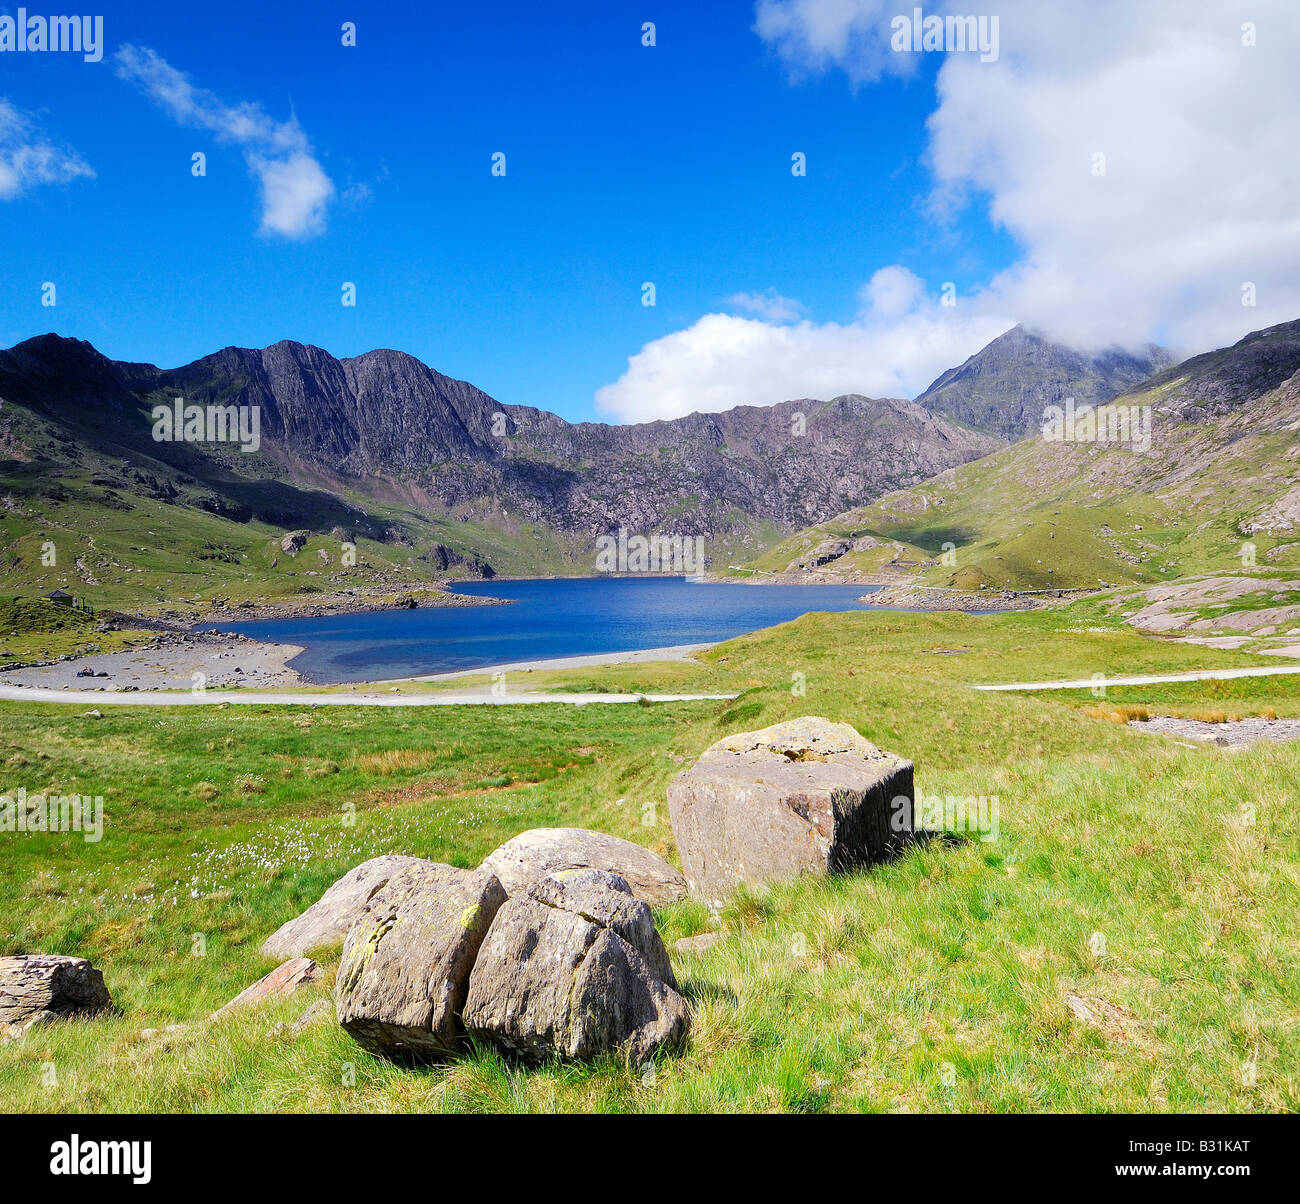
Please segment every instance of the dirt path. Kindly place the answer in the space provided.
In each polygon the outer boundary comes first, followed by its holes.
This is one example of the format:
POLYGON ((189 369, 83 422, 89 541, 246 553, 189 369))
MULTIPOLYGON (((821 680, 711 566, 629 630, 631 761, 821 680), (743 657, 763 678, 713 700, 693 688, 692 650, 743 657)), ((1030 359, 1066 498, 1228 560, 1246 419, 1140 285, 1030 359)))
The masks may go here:
POLYGON ((1138 685, 1205 680, 1225 680, 1246 677, 1257 677, 1300 673, 1300 665, 1256 668, 1238 668, 1148 675, 1116 676, 1068 680, 973 685, 973 689, 985 691, 1028 691, 1062 689, 1089 689, 1099 685, 1107 686, 1138 685))
POLYGON ((390 695, 264 692, 241 690, 208 690, 202 693, 149 691, 125 693, 90 693, 83 691, 0 685, 0 701, 67 704, 90 708, 125 706, 261 705, 321 707, 326 706, 415 707, 483 705, 487 706, 557 704, 572 705, 638 703, 643 698, 649 702, 720 701, 735 699, 736 694, 672 694, 564 693, 510 692, 494 695, 489 690, 444 692, 424 695, 390 695))

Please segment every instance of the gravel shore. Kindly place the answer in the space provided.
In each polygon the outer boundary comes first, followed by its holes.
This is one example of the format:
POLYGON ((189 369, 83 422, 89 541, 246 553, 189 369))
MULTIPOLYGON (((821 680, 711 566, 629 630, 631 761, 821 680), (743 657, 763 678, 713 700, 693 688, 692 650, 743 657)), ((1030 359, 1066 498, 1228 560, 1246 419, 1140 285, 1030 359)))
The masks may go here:
POLYGON ((1129 726, 1134 730, 1146 734, 1180 737, 1230 748, 1242 748, 1260 741, 1282 743, 1300 740, 1300 719, 1268 719, 1252 717, 1218 723, 1213 723, 1187 718, 1164 716, 1153 716, 1149 720, 1132 722, 1129 726))
POLYGON ((80 690, 86 693, 159 690, 191 690, 197 683, 196 674, 202 674, 205 688, 247 687, 261 689, 302 685, 304 679, 286 663, 303 650, 296 645, 263 643, 237 635, 185 633, 177 632, 123 651, 73 658, 46 665, 0 671, 0 686, 80 690), (77 675, 86 670, 96 673, 94 677, 77 675))
POLYGON ((1045 608, 1084 596, 1091 591, 1053 591, 1041 594, 1029 594, 998 590, 974 591, 945 590, 903 586, 892 586, 870 593, 859 599, 863 604, 885 608, 922 611, 998 612, 1012 610, 1020 611, 1045 608))
POLYGON ((426 589, 395 594, 391 591, 382 594, 349 591, 344 593, 312 596, 310 600, 304 599, 257 604, 247 602, 234 605, 216 603, 203 617, 186 616, 176 613, 163 612, 163 617, 201 626, 212 624, 353 614, 395 609, 449 608, 509 605, 511 600, 484 596, 461 594, 439 589, 426 589))

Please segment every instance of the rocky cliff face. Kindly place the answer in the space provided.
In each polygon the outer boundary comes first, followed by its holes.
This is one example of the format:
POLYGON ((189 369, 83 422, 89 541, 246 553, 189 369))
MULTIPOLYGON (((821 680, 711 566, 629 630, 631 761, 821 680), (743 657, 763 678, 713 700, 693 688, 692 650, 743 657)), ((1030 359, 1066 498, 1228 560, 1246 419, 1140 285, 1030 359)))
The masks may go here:
POLYGON ((251 518, 312 529, 316 507, 332 525, 354 512, 339 492, 398 501, 425 513, 506 525, 524 522, 580 538, 625 527, 631 532, 700 535, 751 545, 755 532, 782 533, 816 523, 996 450, 1007 436, 1040 422, 1043 407, 1070 394, 1079 401, 1103 400, 1168 358, 1154 348, 1148 356, 1081 356, 1016 328, 937 382, 918 402, 847 395, 826 401, 808 399, 629 426, 567 422, 552 413, 501 402, 398 351, 380 350, 340 360, 319 348, 285 340, 261 350, 231 347, 171 370, 110 361, 86 343, 47 334, 0 353, 0 397, 53 421, 70 457, 77 440, 95 436, 128 459, 137 451, 164 490, 175 487, 155 470, 171 468, 179 484, 199 482, 201 508, 241 523, 251 518), (245 457, 229 446, 153 443, 148 406, 178 397, 189 403, 260 407, 261 451, 245 457))
POLYGON ((284 341, 262 350, 228 348, 175 370, 115 364, 85 344, 45 335, 0 355, 0 394, 76 423, 89 410, 117 415, 119 436, 148 441, 144 406, 179 396, 188 403, 261 407, 262 467, 276 477, 404 489, 431 505, 504 513, 566 532, 601 532, 622 526, 634 531, 703 535, 765 522, 788 528, 803 525, 995 449, 997 438, 968 430, 906 401, 847 396, 828 401, 805 400, 632 426, 572 424, 542 410, 502 404, 466 382, 443 376, 409 355, 385 349, 342 361, 315 347, 284 341))
POLYGON ((1160 412, 1191 421, 1231 414, 1293 380, 1300 365, 1300 319, 1252 332, 1231 346, 1194 356, 1142 382, 1133 392, 1141 392, 1143 403, 1154 404, 1160 412))
POLYGON ((1171 354, 1153 344, 1135 352, 1112 349, 1096 353, 1074 351, 1016 325, 959 366, 941 375, 916 401, 923 409, 1011 441, 1037 432, 1044 420, 1043 409, 1072 397, 1078 405, 1094 405, 1106 401, 1174 363, 1171 354))

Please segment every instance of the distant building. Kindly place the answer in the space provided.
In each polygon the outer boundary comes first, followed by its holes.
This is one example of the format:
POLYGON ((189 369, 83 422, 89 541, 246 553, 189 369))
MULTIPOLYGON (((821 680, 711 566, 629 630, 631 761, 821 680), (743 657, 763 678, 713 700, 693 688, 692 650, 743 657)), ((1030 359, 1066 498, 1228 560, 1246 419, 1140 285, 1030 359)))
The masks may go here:
POLYGON ((75 599, 72 595, 60 589, 57 589, 43 596, 43 600, 47 600, 57 605, 69 607, 75 606, 75 599))

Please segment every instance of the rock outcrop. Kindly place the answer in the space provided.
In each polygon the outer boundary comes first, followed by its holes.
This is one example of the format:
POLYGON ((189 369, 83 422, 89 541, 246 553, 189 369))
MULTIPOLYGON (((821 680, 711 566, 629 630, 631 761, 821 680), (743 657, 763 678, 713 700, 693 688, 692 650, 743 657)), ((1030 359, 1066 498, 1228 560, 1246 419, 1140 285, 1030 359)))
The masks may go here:
POLYGON ((338 1020, 360 1045, 372 1052, 396 1058, 425 1059, 455 1052, 462 1033, 460 1021, 474 961, 506 894, 495 875, 483 870, 469 871, 425 861, 401 870, 369 899, 347 935, 338 972, 335 995, 338 1020))
POLYGON ((295 531, 284 534, 280 542, 280 549, 291 556, 296 556, 308 541, 309 533, 305 531, 295 531))
POLYGON ((435 864, 413 856, 385 855, 368 860, 355 867, 329 887, 319 900, 298 916, 284 924, 264 942, 261 951, 268 956, 287 958, 301 957, 309 951, 341 943, 367 902, 396 874, 411 866, 435 864))
POLYGON ((112 1000, 101 972, 83 958, 65 955, 23 954, 0 958, 0 1032, 13 1036, 34 1025, 60 1019, 98 1014, 112 1006, 112 1000))
POLYGON ((525 894, 510 899, 498 912, 472 971, 463 1021, 471 1034, 502 1046, 529 1061, 557 1057, 587 1059, 616 1050, 637 1065, 659 1051, 679 1050, 689 1033, 690 1017, 647 905, 634 896, 628 883, 616 875, 590 869, 562 871, 530 886, 525 894))
POLYGON ((496 874, 509 895, 514 896, 553 873, 563 870, 591 868, 619 875, 626 880, 635 895, 653 907, 684 898, 687 893, 685 878, 663 858, 639 845, 601 832, 575 828, 541 828, 524 831, 503 844, 485 859, 481 867, 496 874))
POLYGON ((761 885, 805 873, 827 874, 877 862, 897 853, 912 836, 913 763, 875 747, 849 725, 805 716, 758 731, 728 736, 705 750, 694 766, 671 781, 668 792, 670 819, 690 890, 713 904, 720 904, 738 885, 761 885))

